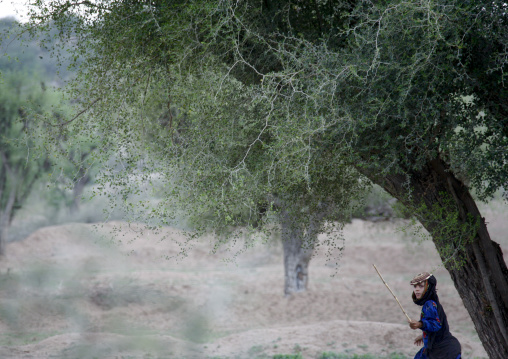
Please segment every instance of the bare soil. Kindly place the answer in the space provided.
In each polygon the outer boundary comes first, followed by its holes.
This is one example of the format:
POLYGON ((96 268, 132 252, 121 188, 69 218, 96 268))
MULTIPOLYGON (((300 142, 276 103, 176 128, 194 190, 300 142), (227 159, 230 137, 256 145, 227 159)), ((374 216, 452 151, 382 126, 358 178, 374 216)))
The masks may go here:
MULTIPOLYGON (((283 293, 282 249, 279 242, 258 243, 230 263, 234 250, 242 248, 239 242, 230 251, 224 250, 210 255, 211 237, 187 244, 182 233, 175 229, 166 229, 160 234, 141 232, 139 227, 120 222, 99 225, 71 224, 40 229, 22 241, 8 244, 6 256, 0 260, 0 358, 271 358, 276 354, 301 353, 304 358, 317 358, 324 352, 359 354, 370 353, 380 358, 396 352, 410 359, 418 349, 412 342, 419 333, 408 328, 404 315, 371 266, 376 265, 411 317, 419 317, 419 308, 411 302, 409 281, 415 273, 432 270, 438 280, 438 293, 447 314, 451 330, 462 344, 464 358, 487 358, 471 321, 446 271, 440 265, 440 260, 431 241, 418 242, 414 238, 397 231, 399 224, 388 222, 373 223, 355 220, 344 229, 345 242, 341 257, 336 260, 341 251, 321 248, 311 262, 309 291, 286 297, 283 293), (182 249, 190 247, 185 258, 170 259, 182 249)), ((488 213, 490 234, 508 254, 507 217, 493 210, 488 213)), ((320 239, 324 243, 327 238, 324 234, 320 239)))

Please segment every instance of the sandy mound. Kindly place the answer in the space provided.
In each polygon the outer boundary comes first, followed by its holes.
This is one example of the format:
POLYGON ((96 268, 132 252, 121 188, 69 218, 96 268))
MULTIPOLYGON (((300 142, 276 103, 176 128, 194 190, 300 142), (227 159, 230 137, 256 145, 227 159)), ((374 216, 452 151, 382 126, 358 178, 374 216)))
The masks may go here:
MULTIPOLYGON (((356 220, 344 230, 346 242, 338 267, 327 258, 326 251, 319 252, 311 262, 309 292, 283 297, 282 249, 279 243, 258 244, 239 256, 234 264, 224 262, 232 255, 225 249, 210 255, 211 238, 195 242, 184 258, 174 259, 185 246, 185 238, 178 230, 166 229, 158 234, 119 222, 98 226, 75 224, 40 229, 23 241, 9 244, 6 257, 0 261, 0 294, 3 300, 0 312, 0 357, 8 358, 270 358, 275 354, 302 353, 304 358, 316 358, 323 352, 388 355, 396 352, 410 358, 419 349, 412 344, 417 333, 407 328, 405 317, 370 265, 375 263, 412 317, 418 317, 419 310, 410 299, 409 278, 419 270, 432 270, 438 278, 441 301, 447 312, 452 331, 461 341, 465 358, 486 357, 469 318, 431 242, 416 243, 397 232, 395 224, 387 222, 373 224, 356 220)), ((501 220, 491 223, 491 233, 503 232, 501 220)), ((506 254, 508 250, 506 241, 500 241, 506 254)), ((241 249, 240 243, 233 250, 241 249)))

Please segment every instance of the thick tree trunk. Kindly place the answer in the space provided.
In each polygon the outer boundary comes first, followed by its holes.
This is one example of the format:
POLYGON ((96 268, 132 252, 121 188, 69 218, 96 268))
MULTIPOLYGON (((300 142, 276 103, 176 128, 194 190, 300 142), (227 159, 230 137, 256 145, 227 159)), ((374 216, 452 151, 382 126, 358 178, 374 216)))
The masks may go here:
POLYGON ((309 273, 309 263, 314 247, 304 243, 304 229, 301 223, 296 223, 286 212, 281 213, 282 237, 282 246, 284 250, 284 294, 287 295, 307 290, 307 285, 309 273))
POLYGON ((307 289, 308 277, 308 267, 313 251, 313 244, 305 243, 304 227, 301 223, 297 223, 293 218, 283 211, 281 214, 282 238, 284 261, 285 278, 284 289, 284 294, 288 295, 293 293, 305 291, 307 289))
POLYGON ((308 223, 306 220, 307 227, 300 221, 289 214, 289 212, 283 209, 280 214, 281 225, 282 229, 282 238, 284 257, 285 280, 284 291, 285 296, 298 292, 306 291, 308 282, 308 268, 314 249, 323 219, 326 214, 326 206, 321 203, 318 207, 318 213, 310 213, 308 223))
POLYGON ((429 232, 462 300, 472 319, 480 339, 490 358, 501 359, 508 359, 508 271, 499 245, 490 239, 485 222, 467 188, 455 177, 442 160, 436 159, 427 163, 421 170, 404 174, 383 176, 364 168, 358 169, 411 209, 426 208, 434 213, 442 213, 444 222, 452 202, 463 226, 476 220, 477 226, 470 240, 460 242, 451 234, 443 235, 443 223, 422 213, 418 216, 421 223, 429 232), (449 262, 450 246, 454 249, 454 255, 464 259, 462 266, 454 265, 453 260, 449 262))

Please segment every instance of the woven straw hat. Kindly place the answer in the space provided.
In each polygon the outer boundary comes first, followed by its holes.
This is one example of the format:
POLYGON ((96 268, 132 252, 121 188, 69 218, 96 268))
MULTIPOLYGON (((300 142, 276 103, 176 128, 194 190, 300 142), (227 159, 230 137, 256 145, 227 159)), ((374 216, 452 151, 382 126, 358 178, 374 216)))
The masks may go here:
POLYGON ((414 285, 421 282, 426 280, 431 277, 431 274, 427 272, 417 274, 411 281, 410 284, 413 285, 414 285))

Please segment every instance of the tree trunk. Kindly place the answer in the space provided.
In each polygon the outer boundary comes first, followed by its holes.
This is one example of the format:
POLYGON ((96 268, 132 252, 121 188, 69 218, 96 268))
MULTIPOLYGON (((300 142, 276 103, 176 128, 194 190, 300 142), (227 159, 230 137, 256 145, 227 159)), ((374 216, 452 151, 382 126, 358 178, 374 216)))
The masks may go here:
POLYGON ((281 212, 282 239, 284 258, 285 281, 284 286, 284 294, 289 295, 293 293, 305 291, 307 289, 308 277, 308 267, 313 251, 313 246, 309 246, 309 244, 305 243, 304 228, 302 224, 298 223, 285 212, 281 212))
POLYGON ((7 236, 8 228, 10 224, 12 217, 13 208, 15 203, 16 193, 16 188, 11 188, 8 199, 5 204, 4 208, 0 208, 0 255, 5 255, 5 251, 7 236))
POLYGON ((307 290, 308 278, 308 266, 312 256, 317 238, 323 219, 326 214, 325 204, 319 204, 317 213, 310 213, 308 223, 290 215, 288 211, 283 209, 280 214, 282 233, 282 238, 284 257, 285 280, 284 289, 284 293, 286 296, 290 294, 307 290), (307 223, 307 227, 302 223, 303 222, 307 223))
POLYGON ((395 175, 379 176, 376 172, 363 168, 358 169, 410 209, 427 208, 427 213, 441 213, 442 221, 437 220, 430 215, 418 215, 420 222, 430 233, 446 269, 447 269, 462 300, 471 317, 481 341, 490 358, 501 359, 508 359, 508 271, 499 244, 491 240, 485 222, 467 188, 453 174, 441 159, 435 159, 427 163, 421 170, 395 175), (469 241, 457 241, 456 233, 443 232, 443 224, 450 209, 450 202, 458 212, 460 225, 466 226, 473 221, 477 223, 469 241), (450 260, 450 245, 454 251, 454 256, 463 260, 460 266, 450 260))
POLYGON ((3 256, 5 253, 5 248, 7 236, 8 229, 8 221, 4 220, 3 216, 4 218, 5 216, 1 213, 0 214, 0 256, 3 256))
POLYGON ((74 183, 73 190, 73 197, 72 202, 70 208, 70 212, 73 214, 79 212, 82 194, 83 194, 85 186, 90 182, 90 177, 86 171, 82 166, 79 170, 79 177, 78 182, 74 183))

